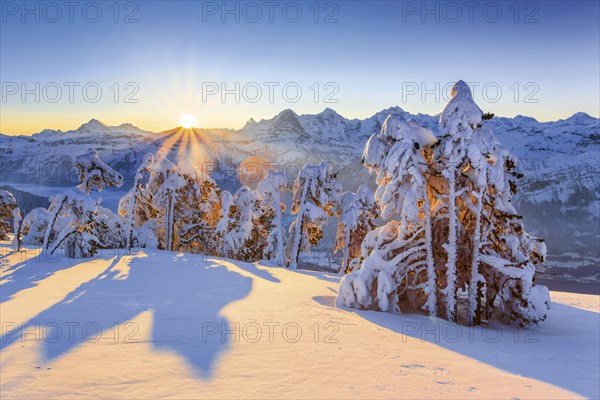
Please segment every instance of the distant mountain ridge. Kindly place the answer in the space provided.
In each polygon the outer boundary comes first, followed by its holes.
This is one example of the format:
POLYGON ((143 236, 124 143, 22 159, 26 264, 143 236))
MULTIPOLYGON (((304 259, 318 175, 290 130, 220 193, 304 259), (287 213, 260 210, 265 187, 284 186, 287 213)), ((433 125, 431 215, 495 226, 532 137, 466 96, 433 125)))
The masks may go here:
MULTIPOLYGON (((370 135, 379 131, 386 117, 392 113, 411 118, 438 134, 438 116, 409 113, 396 105, 364 119, 348 119, 329 108, 317 114, 298 114, 287 108, 272 118, 258 121, 251 119, 240 129, 194 129, 187 140, 179 128, 161 132, 146 131, 127 123, 116 126, 108 126, 97 120, 93 119, 74 130, 64 131, 47 129, 31 136, 14 136, 0 135, 0 165, 2 172, 0 184, 14 182, 59 186, 73 185, 76 180, 72 167, 74 158, 93 146, 106 162, 124 175, 129 183, 145 153, 160 151, 172 159, 200 154, 204 161, 216 164, 215 171, 225 169, 229 173, 215 176, 225 188, 240 183, 222 182, 235 176, 235 166, 251 157, 264 160, 282 168, 287 166, 287 173, 292 173, 306 163, 331 162, 338 168, 344 190, 355 190, 361 184, 373 185, 374 177, 359 163, 363 148, 370 135)), ((599 242, 600 238, 600 120, 585 113, 577 113, 567 119, 541 123, 533 118, 519 115, 513 118, 496 117, 485 122, 493 129, 502 145, 519 158, 521 170, 525 175, 515 200, 527 221, 527 226, 548 240, 549 253, 561 257, 561 263, 596 271, 600 260, 599 242)))

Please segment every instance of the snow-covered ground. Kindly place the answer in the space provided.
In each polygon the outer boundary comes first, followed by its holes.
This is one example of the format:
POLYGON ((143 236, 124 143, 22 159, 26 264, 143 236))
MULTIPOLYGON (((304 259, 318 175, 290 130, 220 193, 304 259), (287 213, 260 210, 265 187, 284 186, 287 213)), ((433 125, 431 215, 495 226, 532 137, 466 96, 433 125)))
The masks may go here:
POLYGON ((337 309, 334 304, 340 276, 321 272, 298 271, 187 254, 157 251, 142 251, 130 254, 107 252, 93 260, 43 260, 35 248, 12 254, 4 241, 0 258, 1 398, 433 398, 548 398, 599 397, 600 317, 600 296, 552 292, 553 306, 547 320, 534 329, 517 330, 507 327, 469 328, 422 316, 337 309))

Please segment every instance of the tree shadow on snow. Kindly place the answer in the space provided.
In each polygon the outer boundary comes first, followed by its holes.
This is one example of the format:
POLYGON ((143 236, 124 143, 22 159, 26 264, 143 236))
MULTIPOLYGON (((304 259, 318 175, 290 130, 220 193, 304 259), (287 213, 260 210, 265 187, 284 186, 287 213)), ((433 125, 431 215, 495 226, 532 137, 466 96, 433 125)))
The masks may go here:
MULTIPOLYGON (((547 320, 541 323, 537 327, 519 328, 493 323, 486 327, 469 327, 453 324, 441 319, 417 315, 395 315, 388 313, 372 311, 360 311, 348 309, 369 321, 399 334, 398 341, 399 346, 414 339, 430 342, 513 374, 531 378, 552 384, 589 398, 600 398, 600 388, 598 384, 600 349, 600 314, 561 304, 553 304, 547 320)), ((314 299, 321 304, 326 305, 332 304, 322 299, 314 299)))
MULTIPOLYGON (((43 255, 37 255, 28 258, 23 261, 10 266, 5 272, 3 278, 4 282, 0 285, 0 303, 10 300, 17 293, 36 286, 42 281, 47 278, 62 270, 70 268, 82 261, 80 260, 75 261, 64 258, 58 258, 55 260, 46 260, 43 255)), ((3 259, 0 263, 5 264, 7 260, 3 259)))
MULTIPOLYGON (((82 344, 94 345, 95 341, 102 339, 123 342, 136 342, 137 325, 127 322, 146 311, 151 311, 153 315, 150 342, 155 349, 174 353, 185 360, 203 378, 211 378, 213 365, 232 339, 230 323, 219 312, 230 303, 244 298, 250 293, 253 280, 229 269, 226 262, 203 260, 199 257, 166 252, 158 252, 150 257, 117 257, 106 270, 95 278, 81 285, 63 300, 30 320, 25 326, 29 329, 38 323, 45 332, 41 344, 41 361, 51 362, 82 344), (120 334, 116 336, 115 331, 118 327, 120 334)), ((21 332, 17 331, 2 336, 2 348, 22 338, 21 332)), ((251 272, 265 279, 273 279, 267 271, 249 268, 251 272)))

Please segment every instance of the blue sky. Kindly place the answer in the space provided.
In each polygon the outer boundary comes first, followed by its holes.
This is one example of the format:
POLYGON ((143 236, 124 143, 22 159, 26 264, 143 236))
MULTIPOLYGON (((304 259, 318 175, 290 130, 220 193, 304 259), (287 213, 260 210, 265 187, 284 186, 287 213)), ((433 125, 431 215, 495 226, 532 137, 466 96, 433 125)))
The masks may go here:
POLYGON ((482 109, 504 116, 529 115, 545 121, 565 118, 580 110, 598 117, 600 84, 600 9, 597 1, 473 2, 357 2, 274 2, 270 19, 268 3, 170 1, 112 2, 79 2, 70 19, 68 4, 56 1, 61 13, 45 3, 27 2, 29 13, 23 14, 22 2, 2 2, 0 46, 0 73, 3 86, 0 132, 25 135, 46 128, 71 129, 94 117, 110 124, 129 122, 152 131, 174 127, 182 114, 193 114, 201 127, 240 127, 250 118, 269 118, 287 107, 299 113, 317 113, 329 106, 348 118, 364 118, 395 104, 413 113, 437 113, 443 109, 451 83, 459 79, 472 83, 474 95, 482 109), (68 82, 75 82, 72 103, 68 99, 68 82), (38 100, 33 93, 22 96, 24 88, 40 94, 38 100), (223 87, 230 93, 221 98, 223 87), (230 13, 221 15, 226 6, 230 13))

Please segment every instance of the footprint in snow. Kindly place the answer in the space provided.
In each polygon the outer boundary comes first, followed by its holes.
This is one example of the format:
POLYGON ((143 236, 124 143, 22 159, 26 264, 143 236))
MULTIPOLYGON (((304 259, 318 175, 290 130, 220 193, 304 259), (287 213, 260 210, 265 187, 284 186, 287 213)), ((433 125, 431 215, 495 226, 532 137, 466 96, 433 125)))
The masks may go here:
POLYGON ((406 365, 401 365, 402 367, 412 369, 419 369, 424 368, 424 366, 419 364, 410 364, 406 365))

